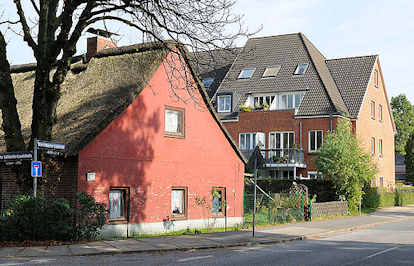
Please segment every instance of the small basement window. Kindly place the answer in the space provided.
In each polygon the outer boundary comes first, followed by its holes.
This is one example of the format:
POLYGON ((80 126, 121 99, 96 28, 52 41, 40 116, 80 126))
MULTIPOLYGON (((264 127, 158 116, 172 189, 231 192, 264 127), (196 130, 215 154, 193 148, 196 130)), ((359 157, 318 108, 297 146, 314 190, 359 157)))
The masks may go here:
POLYGON ((206 78, 202 80, 202 81, 204 88, 208 90, 212 84, 214 80, 213 78, 209 77, 206 78))
POLYGON ((244 68, 240 73, 238 77, 238 79, 250 79, 252 76, 256 68, 244 68))
POLYGON ((305 74, 307 69, 309 65, 308 63, 301 63, 303 64, 298 64, 294 74, 297 75, 301 75, 305 74))
POLYGON ((271 77, 276 77, 276 76, 279 71, 281 67, 280 65, 276 65, 276 66, 266 68, 266 70, 264 72, 262 77, 264 78, 271 77))

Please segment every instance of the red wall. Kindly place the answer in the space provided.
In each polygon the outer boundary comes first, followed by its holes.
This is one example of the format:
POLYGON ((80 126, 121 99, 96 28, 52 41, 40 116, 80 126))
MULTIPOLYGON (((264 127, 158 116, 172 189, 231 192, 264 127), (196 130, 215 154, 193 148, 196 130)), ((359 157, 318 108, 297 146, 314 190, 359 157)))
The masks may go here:
MULTIPOLYGON (((211 192, 213 186, 226 187, 228 210, 226 214, 230 217, 242 217, 243 213, 244 165, 231 146, 209 112, 204 105, 197 90, 192 91, 196 101, 190 100, 185 104, 172 94, 165 70, 170 69, 167 64, 160 66, 147 86, 130 106, 86 147, 79 154, 78 190, 92 193, 99 201, 108 203, 108 196, 110 187, 130 187, 130 222, 134 223, 147 222, 161 222, 171 216, 171 186, 188 186, 188 219, 197 219, 206 218, 212 215, 205 208, 196 205, 195 197, 206 198, 208 206, 211 206, 211 192), (185 108, 185 138, 181 139, 164 136, 164 105, 185 108), (86 182, 86 176, 87 172, 96 172, 96 181, 86 182)), ((182 98, 189 98, 188 93, 176 88, 184 85, 174 79, 176 91, 182 98)))
MULTIPOLYGON (((330 118, 317 118, 295 119, 294 114, 294 110, 276 110, 272 111, 244 112, 239 113, 239 122, 227 122, 223 123, 237 144, 239 143, 239 133, 258 132, 265 133, 266 139, 266 148, 269 148, 269 133, 275 131, 294 131, 295 135, 295 143, 300 144, 300 123, 302 123, 302 146, 304 151, 305 161, 307 165, 307 169, 298 169, 297 175, 307 176, 307 171, 315 171, 317 167, 313 164, 316 154, 308 152, 308 130, 323 130, 324 134, 330 130, 330 118)), ((335 130, 337 118, 333 118, 332 122, 333 127, 335 130)))

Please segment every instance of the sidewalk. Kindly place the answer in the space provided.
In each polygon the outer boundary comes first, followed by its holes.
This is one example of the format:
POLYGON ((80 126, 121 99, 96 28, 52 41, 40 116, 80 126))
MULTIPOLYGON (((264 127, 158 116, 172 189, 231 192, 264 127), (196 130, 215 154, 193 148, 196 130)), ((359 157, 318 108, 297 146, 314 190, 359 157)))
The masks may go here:
POLYGON ((324 237, 332 234, 366 228, 407 219, 414 219, 414 206, 407 207, 398 207, 384 208, 369 216, 357 216, 331 220, 308 222, 260 228, 256 230, 256 237, 252 239, 252 231, 245 231, 192 235, 147 238, 92 242, 85 244, 66 245, 64 246, 0 248, 0 258, 11 257, 32 257, 55 256, 79 256, 105 254, 113 254, 143 252, 166 251, 200 249, 239 246, 262 244, 278 243, 303 239, 324 237))

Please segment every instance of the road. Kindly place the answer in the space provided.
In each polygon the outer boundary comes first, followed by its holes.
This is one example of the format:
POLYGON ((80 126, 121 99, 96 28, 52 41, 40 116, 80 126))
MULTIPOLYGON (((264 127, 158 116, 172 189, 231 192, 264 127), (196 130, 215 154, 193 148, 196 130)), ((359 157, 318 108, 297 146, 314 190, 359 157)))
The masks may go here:
POLYGON ((139 265, 232 265, 377 265, 414 265, 414 219, 402 221, 383 225, 372 228, 334 235, 330 237, 291 242, 280 244, 215 249, 183 252, 145 253, 76 257, 9 259, 0 259, 0 266, 29 265, 139 265))

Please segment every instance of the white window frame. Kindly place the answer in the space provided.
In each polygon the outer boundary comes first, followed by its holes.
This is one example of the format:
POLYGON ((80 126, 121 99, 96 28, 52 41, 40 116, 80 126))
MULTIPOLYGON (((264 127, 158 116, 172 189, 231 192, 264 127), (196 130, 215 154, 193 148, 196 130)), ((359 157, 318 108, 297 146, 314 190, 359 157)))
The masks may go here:
POLYGON ((375 120, 375 101, 371 101, 370 105, 371 113, 371 119, 375 120))
POLYGON ((382 114, 382 106, 383 105, 379 104, 378 111, 378 118, 379 122, 382 122, 382 117, 383 119, 382 114))
MULTIPOLYGON (((217 111, 221 113, 221 112, 225 113, 223 112, 231 112, 232 104, 232 95, 227 94, 225 95, 218 95, 217 98, 217 111), (228 98, 230 99, 230 104, 228 106, 230 107, 227 109, 220 109, 220 100, 223 99, 224 101, 226 101, 224 100, 228 98)), ((226 102, 225 102, 224 103, 225 108, 227 106, 226 102)))
MULTIPOLYGON (((241 132, 243 133, 239 133, 239 146, 238 146, 240 150, 252 150, 256 147, 258 140, 258 134, 265 134, 262 132, 241 132), (242 149, 241 144, 241 136, 244 135, 244 146, 242 149), (249 136, 249 147, 246 147, 246 136, 249 136), (253 142, 253 136, 254 134, 254 142, 253 142)), ((263 144, 263 148, 267 147, 266 146, 265 143, 264 143, 263 144)), ((265 138, 264 137, 263 141, 265 142, 265 138)))
POLYGON ((371 137, 371 141, 370 142, 371 146, 370 151, 373 156, 375 153, 375 137, 371 137))
POLYGON ((379 178, 379 185, 380 187, 384 187, 384 178, 385 177, 381 176, 379 178))
POLYGON ((311 153, 317 152, 320 150, 316 147, 318 147, 318 132, 321 132, 322 137, 321 140, 320 147, 322 147, 324 139, 323 132, 323 130, 309 130, 308 133, 308 152, 311 153), (311 132, 315 132, 315 149, 312 149, 311 144, 311 132))
POLYGON ((238 79, 250 79, 253 75, 256 69, 256 68, 251 67, 247 67, 247 68, 242 69, 238 77, 238 79), (250 70, 252 71, 250 75, 245 77, 244 76, 244 71, 248 71, 250 70))
POLYGON ((293 73, 296 75, 304 75, 306 72, 309 66, 309 63, 299 63, 296 68, 295 72, 293 73), (305 66, 304 71, 303 69, 303 73, 299 72, 300 68, 300 66, 305 66))
POLYGON ((378 153, 380 158, 384 157, 383 156, 383 141, 384 140, 380 139, 378 141, 378 153))
POLYGON ((374 85, 377 89, 379 86, 378 72, 375 68, 374 71, 374 85))
POLYGON ((262 76, 262 78, 272 78, 276 77, 281 68, 281 65, 276 65, 267 67, 266 68, 262 76), (268 73, 270 72, 272 72, 270 71, 274 71, 274 75, 268 73))

